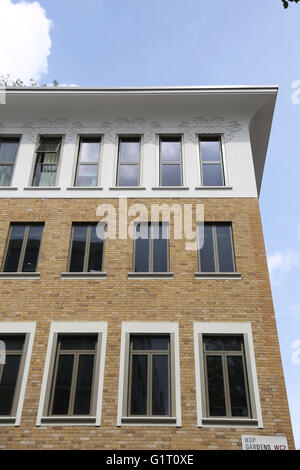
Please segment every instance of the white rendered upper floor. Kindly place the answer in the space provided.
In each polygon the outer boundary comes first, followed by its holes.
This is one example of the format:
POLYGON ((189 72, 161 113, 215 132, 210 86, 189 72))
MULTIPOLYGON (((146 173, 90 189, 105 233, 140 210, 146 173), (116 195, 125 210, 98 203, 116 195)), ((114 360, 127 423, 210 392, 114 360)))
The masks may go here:
POLYGON ((223 87, 120 88, 11 88, 6 91, 6 104, 0 104, 0 197, 16 198, 113 198, 117 197, 154 198, 258 197, 261 184, 277 91, 276 86, 229 86, 223 87))

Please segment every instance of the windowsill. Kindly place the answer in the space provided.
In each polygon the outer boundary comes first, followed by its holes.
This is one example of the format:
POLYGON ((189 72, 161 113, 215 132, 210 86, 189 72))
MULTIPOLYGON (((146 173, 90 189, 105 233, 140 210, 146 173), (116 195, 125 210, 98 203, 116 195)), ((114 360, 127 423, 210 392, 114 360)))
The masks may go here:
POLYGON ((157 187, 152 187, 152 190, 189 190, 189 187, 183 186, 155 186, 157 187))
POLYGON ((110 187, 109 190, 146 190, 146 187, 138 186, 113 186, 115 187, 110 187))
POLYGON ((15 190, 19 189, 17 187, 7 186, 0 186, 0 190, 15 190))
POLYGON ((102 187, 94 186, 73 186, 71 187, 67 187, 66 190, 83 190, 85 191, 90 190, 94 191, 92 190, 103 190, 103 188, 102 187))
POLYGON ((198 187, 195 187, 195 190, 231 190, 234 188, 231 186, 202 186, 198 187))
POLYGON ((59 190, 62 188, 55 186, 27 186, 29 187, 25 187, 22 189, 27 190, 59 190))
POLYGON ((202 427, 208 426, 212 427, 213 426, 238 427, 253 427, 258 428, 258 419, 246 418, 202 418, 202 427))
POLYGON ((54 425, 52 426, 61 425, 96 425, 96 417, 94 416, 60 416, 62 417, 56 416, 52 416, 50 417, 43 417, 42 416, 40 425, 54 425))
POLYGON ((128 279, 173 279, 174 277, 174 273, 170 272, 129 272, 128 275, 128 279))
POLYGON ((242 277, 241 273, 235 272, 217 272, 213 273, 207 272, 196 272, 194 275, 195 279, 236 279, 240 280, 242 277))
POLYGON ((176 417, 122 417, 121 420, 121 425, 140 425, 145 426, 143 425, 166 426, 176 426, 176 417))
POLYGON ((0 279, 25 279, 29 280, 32 279, 40 279, 40 273, 38 272, 0 272, 0 279))
POLYGON ((9 416, 7 417, 4 416, 0 417, 0 426, 15 426, 16 421, 16 417, 9 416))
POLYGON ((61 274, 61 279, 106 279, 107 277, 107 273, 105 272, 64 272, 62 273, 61 274))

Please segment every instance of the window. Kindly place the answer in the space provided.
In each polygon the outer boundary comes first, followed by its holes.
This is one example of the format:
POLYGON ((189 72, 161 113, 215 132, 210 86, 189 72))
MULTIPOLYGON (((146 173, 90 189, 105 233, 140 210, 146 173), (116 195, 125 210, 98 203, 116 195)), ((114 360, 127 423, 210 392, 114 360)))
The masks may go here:
POLYGON ((224 186, 224 179, 223 162, 221 146, 221 141, 220 137, 213 137, 215 136, 207 137, 202 136, 199 138, 200 150, 201 172, 202 182, 202 186, 224 186))
POLYGON ((67 424, 100 425, 101 419, 101 407, 103 383, 107 326, 107 322, 81 322, 77 323, 67 322, 53 322, 51 325, 40 399, 37 421, 37 425, 46 424, 63 425, 67 424))
POLYGON ((16 157, 16 155, 19 143, 19 138, 4 138, 0 137, 0 186, 10 186, 16 157))
POLYGON ((80 139, 78 160, 76 178, 75 186, 97 186, 98 180, 99 167, 100 149, 101 138, 85 137, 81 137, 80 139))
POLYGON ((61 144, 61 137, 41 137, 40 142, 36 151, 36 159, 34 171, 33 182, 33 186, 55 186, 56 182, 57 173, 59 160, 59 156, 61 144))
POLYGON ((103 266, 104 242, 105 224, 85 224, 73 224, 72 231, 71 248, 69 266, 69 272, 102 272, 103 266))
POLYGON ((160 186, 182 186, 182 145, 180 136, 173 137, 169 137, 161 136, 160 139, 160 186))
MULTIPOLYGON (((203 233, 204 239, 203 247, 199 250, 199 271, 206 273, 228 273, 235 272, 235 266, 232 231, 231 223, 219 223, 215 224, 211 223, 204 223, 204 232, 200 232, 198 226, 198 237, 200 237, 200 233, 203 233)), ((200 245, 201 247, 201 241, 199 238, 200 245)))
POLYGON ((3 272, 36 272, 44 224, 37 223, 27 224, 15 223, 17 224, 11 224, 8 245, 3 270, 3 272))
POLYGON ((128 416, 171 416, 170 391, 171 387, 170 378, 170 335, 131 335, 130 340, 129 388, 128 393, 128 416))
POLYGON ((4 353, 0 362, 0 425, 19 425, 21 417, 29 366, 35 328, 35 322, 0 322, 0 335, 1 351, 4 353))
POLYGON ((58 340, 53 381, 50 400, 49 411, 49 415, 64 415, 68 416, 77 415, 89 415, 93 406, 92 399, 92 394, 95 358, 97 346, 97 335, 59 335, 58 340))
POLYGON ((119 140, 118 172, 117 179, 117 186, 139 186, 140 182, 140 165, 141 143, 141 137, 120 137, 119 140))
POLYGON ((204 360, 206 379, 206 387, 207 415, 211 417, 251 417, 245 360, 243 338, 240 336, 210 336, 203 336, 204 360))
POLYGON ((169 271, 169 245, 168 240, 169 236, 167 223, 143 223, 143 222, 136 225, 134 260, 134 268, 136 273, 157 272, 161 273, 169 271))
POLYGON ((196 382, 198 426, 209 425, 252 425, 256 427, 262 427, 262 419, 255 363, 254 348, 250 323, 216 322, 207 322, 199 323, 195 322, 194 327, 195 353, 196 382))
POLYGON ((178 324, 174 322, 122 322, 120 371, 118 416, 117 421, 118 426, 125 424, 144 425, 148 424, 181 426, 180 399, 179 339, 178 334, 178 324))

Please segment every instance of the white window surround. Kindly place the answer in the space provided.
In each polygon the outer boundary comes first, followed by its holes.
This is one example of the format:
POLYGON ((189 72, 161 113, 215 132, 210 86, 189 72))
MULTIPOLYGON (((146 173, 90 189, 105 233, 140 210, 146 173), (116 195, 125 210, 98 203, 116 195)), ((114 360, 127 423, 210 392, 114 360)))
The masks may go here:
POLYGON ((104 375, 107 329, 107 322, 51 322, 47 351, 41 388, 41 392, 37 417, 36 426, 61 425, 67 426, 70 425, 78 425, 101 426, 101 413, 104 375), (58 416, 50 420, 48 416, 43 416, 43 412, 45 404, 47 386, 51 372, 50 367, 51 358, 55 347, 55 334, 76 333, 80 334, 89 333, 94 333, 101 334, 100 356, 99 369, 99 377, 95 393, 97 397, 96 410, 95 416, 90 418, 94 420, 91 422, 80 422, 80 417, 71 418, 66 422, 61 421, 60 417, 58 416), (43 423, 43 418, 47 418, 47 422, 43 423))
POLYGON ((226 154, 226 150, 225 137, 223 133, 196 133, 196 149, 197 155, 198 177, 199 185, 194 189, 199 190, 229 190, 234 188, 230 184, 229 179, 229 175, 226 154), (204 186, 202 183, 202 167, 200 153, 200 138, 203 137, 220 137, 221 149, 222 167, 223 171, 224 185, 220 186, 204 186))
POLYGON ((104 137, 103 133, 95 134, 96 133, 91 133, 85 132, 87 133, 81 133, 76 135, 76 141, 73 145, 74 149, 74 153, 73 164, 71 175, 71 185, 66 188, 68 190, 76 190, 74 191, 83 190, 83 191, 90 190, 102 190, 101 184, 103 167, 104 142, 104 137), (99 159, 98 163, 97 184, 96 186, 76 186, 77 169, 79 161, 79 155, 80 143, 82 138, 99 138, 100 144, 99 159))
POLYGON ((25 355, 25 359, 19 395, 18 400, 18 404, 16 413, 16 417, 8 417, 8 421, 6 424, 4 419, 0 426, 20 426, 21 417, 25 395, 26 388, 30 364, 34 338, 36 326, 36 322, 0 322, 0 334, 22 334, 29 335, 28 344, 27 348, 23 352, 25 355), (14 418, 13 422, 10 421, 14 418))
POLYGON ((177 322, 162 322, 156 321, 154 322, 122 322, 120 357, 119 386, 118 399, 117 426, 172 426, 181 427, 181 406, 180 383, 180 367, 179 344, 179 330, 177 322), (145 418, 138 422, 135 421, 131 423, 126 420, 126 423, 122 422, 122 418, 128 418, 123 416, 124 400, 124 393, 126 366, 127 357, 126 348, 127 339, 130 334, 136 334, 134 333, 153 334, 174 334, 174 349, 173 353, 174 357, 174 367, 175 397, 174 401, 175 409, 175 418, 174 423, 167 422, 163 423, 160 418, 156 423, 155 418, 149 419, 145 418))
POLYGON ((172 132, 164 132, 159 133, 155 134, 155 164, 156 162, 155 175, 156 185, 152 186, 152 190, 176 190, 174 191, 181 190, 189 190, 189 187, 186 186, 185 161, 186 144, 185 133, 179 132, 180 133, 172 132), (181 186, 162 186, 160 181, 161 163, 160 156, 161 158, 160 151, 160 141, 161 137, 181 137, 181 173, 182 177, 181 186))
POLYGON ((247 322, 194 322, 194 343, 195 365, 196 392, 197 412, 197 426, 202 427, 206 426, 221 427, 250 427, 263 428, 263 424, 258 383, 257 376, 252 332, 251 323, 247 322), (245 419, 243 424, 243 419, 229 418, 212 418, 206 419, 205 414, 204 377, 204 367, 202 345, 202 336, 206 334, 225 334, 229 335, 236 334, 243 335, 248 382, 250 391, 250 397, 253 419, 245 419))
POLYGON ((117 132, 115 136, 114 145, 113 173, 112 185, 109 188, 109 190, 122 190, 126 191, 139 190, 144 190, 147 188, 143 186, 144 178, 144 148, 145 144, 144 133, 125 132, 117 132), (138 186, 118 186, 117 182, 119 167, 119 151, 120 139, 123 137, 140 137, 140 151, 139 174, 139 182, 138 186))

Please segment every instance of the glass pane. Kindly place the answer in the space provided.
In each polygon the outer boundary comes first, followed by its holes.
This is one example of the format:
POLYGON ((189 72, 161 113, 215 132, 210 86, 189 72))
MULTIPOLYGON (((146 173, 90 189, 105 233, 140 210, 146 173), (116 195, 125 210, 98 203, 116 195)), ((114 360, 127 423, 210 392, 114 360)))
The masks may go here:
POLYGON ((12 225, 10 238, 6 260, 4 268, 4 272, 17 272, 20 255, 25 231, 25 225, 12 225))
POLYGON ((203 164, 202 166, 203 180, 203 185, 206 186, 223 186, 223 181, 222 166, 219 164, 203 164))
POLYGON ((161 170, 162 174, 161 175, 161 185, 164 186, 181 186, 181 165, 179 164, 168 164, 166 165, 162 165, 161 170))
POLYGON ((119 167, 118 185, 121 186, 138 186, 139 184, 139 166, 134 164, 128 165, 124 164, 120 164, 119 167))
POLYGON ((76 388, 74 408, 74 414, 85 415, 90 414, 91 399, 92 383, 93 377, 94 359, 94 355, 80 355, 79 359, 78 368, 76 388))
POLYGON ((64 415, 68 414, 69 406, 70 393, 72 377, 73 370, 74 356, 72 355, 60 355, 59 357, 57 375, 56 379, 54 395, 52 411, 52 415, 64 415))
POLYGON ((36 270, 39 251, 41 240, 43 229, 43 225, 32 225, 29 230, 28 239, 24 259, 22 271, 25 272, 35 272, 36 270))
POLYGON ((148 370, 147 355, 133 355, 132 358, 132 366, 131 389, 131 415, 147 415, 147 378, 148 370))
POLYGON ((169 415, 169 380, 168 359, 168 355, 153 355, 152 370, 152 415, 169 415))
POLYGON ((100 240, 97 235, 96 230, 96 226, 92 226, 91 228, 91 232, 90 247, 89 256, 88 271, 91 272, 101 272, 102 270, 103 251, 104 247, 104 239, 100 240))
POLYGON ((25 339, 25 335, 0 335, 0 340, 4 342, 5 344, 5 350, 8 351, 22 351, 25 339))
POLYGON ((227 359, 229 381, 230 393, 231 409, 231 413, 234 417, 238 416, 239 417, 248 416, 248 410, 246 394, 246 386, 244 376, 243 361, 241 356, 228 356, 227 359))
POLYGON ((38 147, 37 151, 40 152, 56 152, 58 149, 59 144, 61 141, 61 139, 59 138, 42 138, 38 147))
POLYGON ((79 186, 96 186, 97 184, 98 170, 98 166, 96 165, 80 165, 78 169, 78 172, 76 185, 79 186))
POLYGON ((204 340, 205 349, 208 351, 241 351, 242 339, 240 336, 205 336, 203 342, 204 340))
POLYGON ((228 224, 224 225, 216 225, 217 240, 218 248, 219 268, 220 272, 234 272, 235 270, 233 258, 232 244, 231 235, 231 226, 228 224))
POLYGON ((169 335, 131 335, 132 346, 133 350, 149 350, 164 351, 169 349, 169 343, 170 339, 169 335))
POLYGON ((135 272, 149 272, 149 235, 150 226, 147 224, 138 224, 136 228, 136 235, 135 246, 135 272), (147 236, 148 238, 142 238, 147 236))
POLYGON ((0 186, 9 186, 11 182, 11 178, 13 170, 13 165, 0 165, 0 186))
POLYGON ((78 350, 95 350, 97 341, 97 335, 64 335, 59 337, 60 343, 60 349, 63 350, 67 350, 71 351, 78 350))
POLYGON ((210 224, 204 224, 204 243, 202 248, 200 251, 200 271, 203 272, 215 272, 214 247, 213 249, 213 233, 212 228, 214 227, 210 224))
POLYGON ((153 226, 153 233, 154 237, 153 242, 153 272, 168 272, 168 240, 165 238, 167 234, 167 230, 165 224, 164 227, 161 223, 153 226))
POLYGON ((181 139, 179 138, 161 138, 160 146, 161 158, 161 162, 180 162, 181 160, 181 139))
POLYGON ((223 377, 222 360, 222 356, 207 356, 206 359, 207 369, 208 387, 209 409, 210 416, 226 416, 225 394, 223 377))
POLYGON ((19 140, 6 140, 1 142, 0 143, 0 162, 4 162, 7 163, 9 162, 14 163, 18 147, 19 140))
POLYGON ((38 164, 36 174, 35 182, 35 186, 54 186, 56 181, 57 164, 53 164, 55 165, 47 164, 38 164))
POLYGON ((80 145, 80 152, 79 161, 82 162, 91 162, 97 163, 99 162, 100 146, 100 141, 98 140, 88 140, 82 139, 80 145))
POLYGON ((15 390, 18 374, 21 356, 22 355, 6 355, 6 362, 3 366, 3 370, 0 383, 0 416, 8 416, 11 414, 15 390))
POLYGON ((71 256, 69 271, 72 272, 83 272, 84 264, 85 251, 87 232, 87 225, 73 225, 73 238, 71 256))
POLYGON ((127 139, 122 138, 121 140, 120 138, 120 161, 121 163, 125 162, 129 162, 134 163, 134 162, 139 163, 140 159, 140 139, 138 138, 125 138, 127 139))
POLYGON ((201 157, 202 161, 206 161, 221 162, 221 149, 220 140, 218 139, 201 139, 200 144, 201 157))

